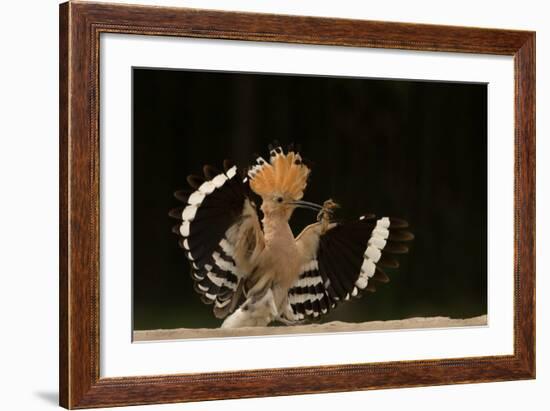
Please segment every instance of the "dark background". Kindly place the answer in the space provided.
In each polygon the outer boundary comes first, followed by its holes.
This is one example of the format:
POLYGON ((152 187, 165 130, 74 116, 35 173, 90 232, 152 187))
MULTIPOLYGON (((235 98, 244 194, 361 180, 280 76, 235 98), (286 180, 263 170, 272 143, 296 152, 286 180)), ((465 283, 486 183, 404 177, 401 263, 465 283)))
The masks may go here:
MULTIPOLYGON (((320 203, 331 197, 342 205, 338 217, 354 218, 366 212, 406 218, 416 236, 410 253, 402 257, 400 269, 387 271, 393 281, 379 286, 377 292, 343 304, 323 320, 363 321, 397 319, 418 316, 445 316, 464 318, 487 313, 486 228, 487 206, 487 86, 483 84, 317 77, 146 69, 133 69, 133 209, 134 329, 215 327, 221 324, 193 290, 188 263, 170 228, 177 223, 167 216, 168 210, 179 205, 172 192, 186 186, 186 175, 199 173, 204 163, 220 166, 224 158, 229 158, 246 167, 257 152, 267 158, 267 145, 275 139, 286 145, 291 142, 301 144, 303 156, 311 160, 314 166, 304 199, 320 203)), ((295 233, 315 219, 315 213, 298 209, 290 222, 295 233)))

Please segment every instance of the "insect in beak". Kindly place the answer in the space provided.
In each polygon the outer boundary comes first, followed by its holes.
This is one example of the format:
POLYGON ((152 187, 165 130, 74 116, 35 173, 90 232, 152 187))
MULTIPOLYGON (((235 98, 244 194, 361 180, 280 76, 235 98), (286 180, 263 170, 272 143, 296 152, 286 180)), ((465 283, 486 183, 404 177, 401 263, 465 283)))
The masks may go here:
POLYGON ((320 211, 324 208, 322 206, 315 203, 310 202, 306 201, 292 201, 287 204, 292 205, 301 208, 309 209, 315 211, 320 211))

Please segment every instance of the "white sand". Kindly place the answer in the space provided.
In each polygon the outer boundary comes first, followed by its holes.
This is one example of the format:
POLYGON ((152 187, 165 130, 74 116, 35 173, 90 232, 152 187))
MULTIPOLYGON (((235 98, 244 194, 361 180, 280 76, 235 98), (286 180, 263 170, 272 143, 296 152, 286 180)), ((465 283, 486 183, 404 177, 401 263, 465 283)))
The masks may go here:
POLYGON ((435 328, 481 326, 487 325, 487 315, 464 319, 451 319, 447 317, 412 318, 403 320, 377 321, 358 323, 349 323, 336 321, 323 324, 312 324, 288 326, 258 327, 247 327, 236 329, 192 329, 184 328, 134 331, 133 336, 134 341, 176 340, 194 338, 213 338, 247 336, 272 335, 303 334, 344 332, 410 329, 435 328))

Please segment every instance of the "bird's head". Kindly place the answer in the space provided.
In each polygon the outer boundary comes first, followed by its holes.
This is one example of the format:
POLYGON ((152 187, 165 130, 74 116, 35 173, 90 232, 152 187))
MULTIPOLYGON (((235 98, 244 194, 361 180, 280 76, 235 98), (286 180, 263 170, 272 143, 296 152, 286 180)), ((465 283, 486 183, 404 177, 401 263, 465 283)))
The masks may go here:
POLYGON ((269 162, 261 157, 257 157, 255 165, 250 168, 248 172, 251 189, 262 198, 262 210, 265 215, 272 218, 277 217, 288 220, 296 207, 312 208, 318 211, 321 207, 313 203, 306 202, 301 200, 303 196, 310 170, 308 166, 304 164, 299 153, 290 148, 287 153, 279 146, 270 150, 270 158, 269 162))

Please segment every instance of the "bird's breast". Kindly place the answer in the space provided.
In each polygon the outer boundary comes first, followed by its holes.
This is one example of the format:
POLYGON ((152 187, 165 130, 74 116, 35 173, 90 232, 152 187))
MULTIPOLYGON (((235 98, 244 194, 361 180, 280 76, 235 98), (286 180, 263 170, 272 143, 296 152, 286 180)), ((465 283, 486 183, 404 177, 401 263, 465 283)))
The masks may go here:
POLYGON ((299 274, 300 262, 300 257, 297 249, 294 244, 274 244, 271 246, 266 248, 265 263, 265 273, 274 279, 272 280, 284 288, 290 288, 297 278, 299 274))
POLYGON ((288 224, 282 225, 273 227, 266 232, 266 246, 263 253, 262 263, 264 275, 271 277, 273 281, 277 283, 284 288, 290 288, 298 276, 301 263, 300 254, 295 242, 293 234, 288 224))

